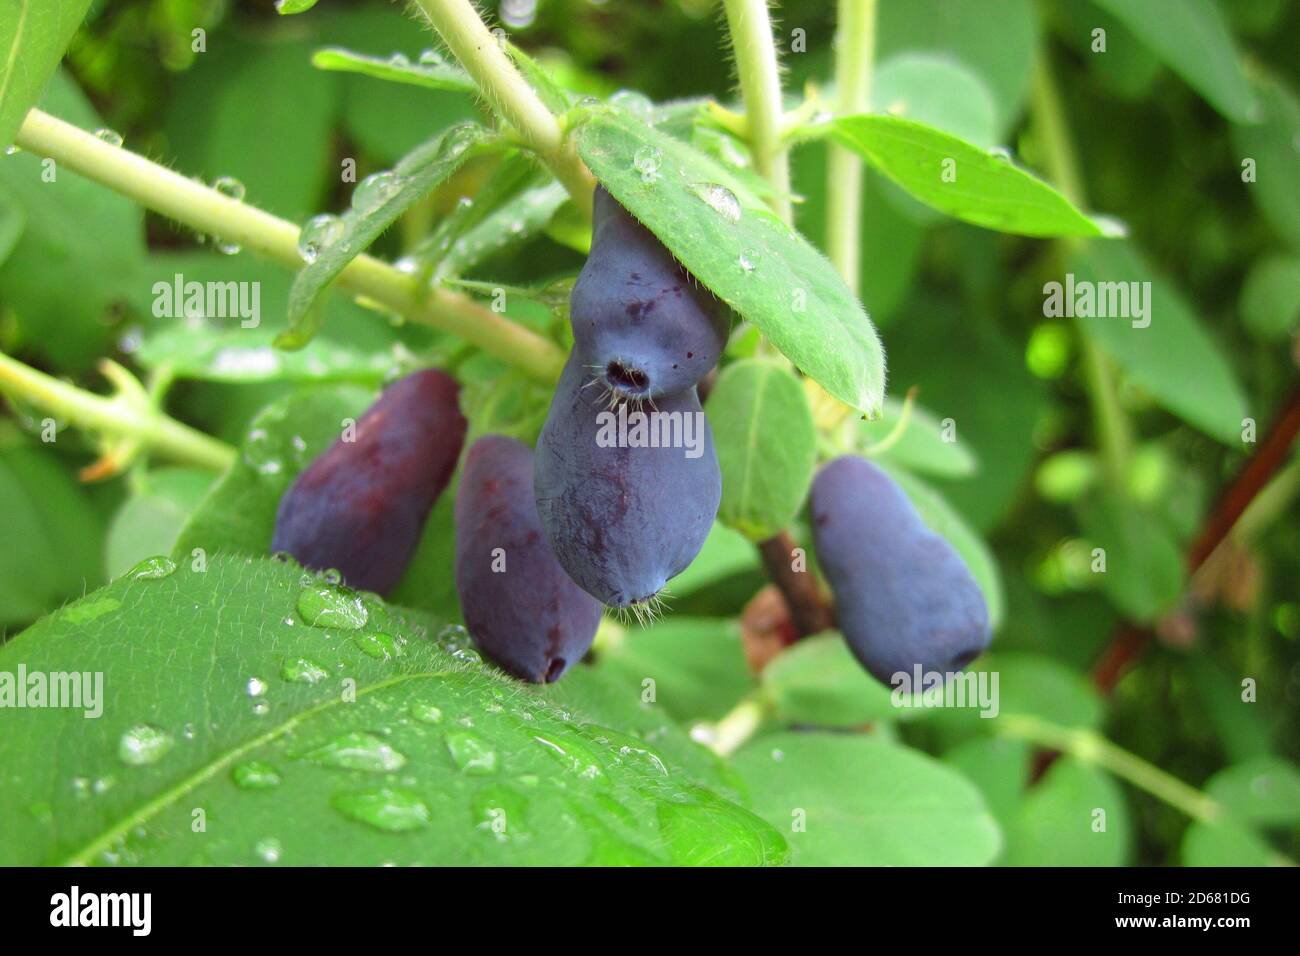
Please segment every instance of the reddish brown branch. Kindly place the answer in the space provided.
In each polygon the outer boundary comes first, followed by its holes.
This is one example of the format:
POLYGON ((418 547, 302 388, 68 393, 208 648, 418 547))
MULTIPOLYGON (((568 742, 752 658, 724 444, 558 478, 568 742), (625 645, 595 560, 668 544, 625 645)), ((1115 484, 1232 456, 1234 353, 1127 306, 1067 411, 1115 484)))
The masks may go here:
MULTIPOLYGON (((1290 395, 1265 438, 1234 480, 1221 495, 1188 552, 1187 561, 1189 572, 1196 572, 1230 533, 1239 518, 1286 460, 1291 447, 1300 431, 1300 386, 1290 395)), ((1101 654, 1093 671, 1093 683, 1104 694, 1109 695, 1126 670, 1147 647, 1154 633, 1150 628, 1124 621, 1117 629, 1111 641, 1101 654)))
POLYGON ((793 567, 793 555, 797 546, 788 532, 783 530, 776 535, 759 543, 757 547, 769 577, 781 592, 788 606, 791 620, 800 637, 818 633, 834 626, 834 616, 829 603, 812 570, 796 571, 793 567))

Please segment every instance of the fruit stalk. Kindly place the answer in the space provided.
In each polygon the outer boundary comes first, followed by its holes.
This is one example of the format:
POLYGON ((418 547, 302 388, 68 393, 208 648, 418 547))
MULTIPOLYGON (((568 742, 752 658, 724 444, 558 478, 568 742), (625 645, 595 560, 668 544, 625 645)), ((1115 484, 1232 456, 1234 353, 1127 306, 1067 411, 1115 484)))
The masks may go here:
POLYGON ((562 126, 510 60, 497 36, 489 31, 469 0, 415 0, 418 6, 465 70, 473 77, 484 97, 498 114, 507 120, 520 137, 548 166, 587 218, 592 215, 592 195, 596 181, 565 137, 562 126))
MULTIPOLYGON (((862 185, 864 172, 861 160, 856 153, 832 142, 828 147, 827 181, 835 198, 827 207, 827 254, 854 295, 858 295, 860 288, 860 238, 862 215, 862 185)), ((864 113, 869 109, 870 89, 875 50, 876 0, 838 0, 835 69, 837 89, 836 116, 844 116, 864 113)))
MULTIPOLYGON (((35 108, 26 116, 15 142, 26 151, 46 157, 161 214, 205 234, 217 235, 295 270, 303 266, 298 249, 299 227, 96 137, 35 108)), ((563 355, 553 343, 460 294, 440 288, 422 294, 414 277, 364 253, 353 260, 339 276, 339 284, 411 320, 458 335, 485 351, 541 381, 554 382, 563 366, 563 355)))
POLYGON ((116 437, 132 439, 173 460, 219 471, 225 470, 233 461, 236 453, 232 447, 143 404, 131 402, 125 396, 107 397, 88 392, 29 367, 0 353, 0 391, 44 409, 78 427, 116 437))

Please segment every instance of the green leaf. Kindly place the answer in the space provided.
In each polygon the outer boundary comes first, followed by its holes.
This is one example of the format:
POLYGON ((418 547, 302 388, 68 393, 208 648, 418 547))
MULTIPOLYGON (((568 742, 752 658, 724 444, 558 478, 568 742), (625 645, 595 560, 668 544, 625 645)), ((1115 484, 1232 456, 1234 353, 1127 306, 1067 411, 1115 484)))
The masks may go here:
POLYGON ((992 733, 997 730, 997 718, 1008 715, 1025 715, 1037 717, 1057 725, 1074 729, 1097 729, 1103 716, 1102 702, 1086 677, 1054 659, 1041 654, 1009 651, 989 654, 981 658, 978 666, 966 670, 986 673, 989 690, 995 694, 996 713, 984 718, 976 706, 930 711, 930 721, 944 724, 944 729, 955 732, 955 739, 966 739, 972 731, 992 733))
POLYGON ((1258 867, 1279 865, 1281 857, 1260 835, 1248 827, 1231 820, 1223 820, 1213 824, 1193 822, 1184 833, 1181 849, 1181 857, 1184 866, 1192 867, 1243 866, 1258 867))
POLYGON ((1186 666, 1197 713, 1203 715, 1206 724, 1214 733, 1230 760, 1234 762, 1249 762, 1269 754, 1273 746, 1273 729, 1256 702, 1244 700, 1240 676, 1234 678, 1205 653, 1189 655, 1186 666))
POLYGON ((1151 622, 1178 602, 1184 590, 1185 566, 1180 548, 1168 530, 1135 502, 1109 489, 1102 489, 1080 502, 1076 510, 1084 536, 1092 547, 1105 549, 1105 571, 1097 571, 1101 588, 1126 616, 1137 622, 1151 622))
POLYGON ((929 528, 947 540, 967 565, 983 593, 988 609, 991 627, 995 630, 1001 626, 1005 608, 1005 599, 1000 571, 995 556, 981 537, 974 532, 960 514, 949 505, 942 495, 916 477, 884 461, 879 463, 904 490, 929 528))
POLYGON ((465 123, 450 128, 403 158, 390 173, 375 174, 389 178, 367 180, 356 187, 353 206, 342 215, 343 231, 337 239, 321 249, 315 259, 298 274, 291 289, 289 303, 289 328, 275 342, 281 348, 301 348, 315 335, 319 325, 318 299, 351 261, 363 252, 401 215, 459 168, 467 159, 487 148, 493 141, 489 133, 477 124, 465 123), (357 206, 358 193, 365 188, 372 204, 357 206))
POLYGON ((1000 831, 976 789, 959 775, 926 755, 860 735, 781 733, 757 739, 737 754, 733 762, 749 787, 755 808, 765 819, 786 834, 796 866, 985 865, 995 857, 1000 845, 1000 831))
POLYGON ((1241 292, 1239 307, 1244 325, 1259 338, 1274 341, 1285 340, 1294 335, 1300 322, 1300 258, 1288 256, 1273 256, 1257 262, 1252 266, 1241 292))
POLYGON ((992 96, 978 75, 949 55, 933 52, 907 51, 893 55, 880 64, 873 77, 871 95, 873 112, 898 116, 942 130, 970 143, 987 148, 993 146, 998 136, 997 107, 992 96))
POLYGON ((719 523, 715 523, 700 552, 686 570, 673 579, 671 590, 675 598, 685 597, 701 589, 720 582, 729 577, 758 570, 758 558, 753 545, 739 533, 719 523))
POLYGON ((998 16, 989 16, 987 9, 977 4, 951 2, 947 0, 909 0, 905 3, 882 3, 878 15, 878 56, 883 64, 900 51, 925 51, 955 58, 978 74, 993 95, 998 107, 999 127, 1006 128, 1018 118, 1029 89, 1040 29, 1035 5, 1027 0, 1000 0, 998 16))
POLYGON ((722 165, 636 119, 611 110, 592 112, 576 132, 578 149, 592 171, 615 198, 658 237, 693 275, 746 320, 759 327, 782 353, 835 397, 868 413, 877 413, 883 400, 884 355, 871 321, 827 260, 769 211, 759 198, 739 184, 722 165))
POLYGON ((752 690, 755 683, 747 665, 737 622, 731 619, 674 616, 648 628, 630 628, 610 642, 610 646, 598 656, 597 670, 621 678, 638 700, 649 694, 648 707, 663 711, 678 721, 716 720, 729 711, 736 701, 752 690))
POLYGON ((481 263, 512 248, 516 248, 541 233, 569 198, 562 184, 552 181, 528 189, 511 198, 492 211, 453 242, 434 273, 439 276, 456 276, 468 273, 481 263))
POLYGON ((1256 104, 1233 46, 1231 35, 1216 4, 1210 0, 1092 0, 1123 23, 1147 46, 1223 115, 1236 121, 1248 121, 1255 117, 1256 104))
POLYGON ((1051 186, 1014 165, 1004 153, 987 151, 945 132, 911 120, 882 115, 861 115, 838 118, 827 127, 832 138, 852 150, 919 201, 961 220, 999 231, 1038 237, 1065 236, 1115 236, 1122 233, 1113 222, 1086 216, 1051 186))
POLYGON ((725 367, 708 399, 708 412, 713 428, 714 442, 722 475, 722 498, 717 519, 755 541, 765 540, 783 529, 798 513, 811 483, 816 454, 816 430, 801 381, 783 363, 762 359, 750 359, 733 363, 725 367))
POLYGON ((427 635, 437 622, 265 560, 217 557, 201 572, 189 568, 126 577, 45 619, 0 649, 0 671, 102 673, 102 717, 84 720, 84 709, 20 707, 6 721, 6 773, 0 783, 0 802, 14 810, 0 817, 0 865, 70 863, 364 865, 461 864, 694 863, 719 858, 734 863, 780 863, 788 852, 780 834, 746 810, 703 787, 643 738, 601 726, 602 715, 560 708, 486 667, 454 656, 427 635))
MULTIPOLYGON (((63 167, 43 165, 43 158, 26 152, 0 157, 0 193, 22 210, 26 228, 0 269, 0 297, 16 316, 21 348, 63 369, 78 369, 104 353, 111 334, 105 313, 138 288, 138 273, 146 254, 142 210, 126 198, 63 167)), ((48 112, 82 129, 93 130, 103 125, 93 108, 68 76, 61 71, 54 76, 40 104, 48 112)))
POLYGON ((338 386, 305 391, 274 403, 258 415, 250 425, 237 460, 213 488, 186 523, 177 540, 174 553, 178 560, 189 561, 194 549, 199 548, 207 555, 223 552, 245 555, 268 555, 280 498, 303 468, 341 436, 345 418, 354 420, 369 406, 374 394, 361 388, 338 386))
POLYGON ((1132 825, 1123 793, 1117 783, 1102 771, 1069 757, 1056 760, 1041 780, 1025 794, 1014 820, 1006 828, 1006 852, 1001 862, 1009 866, 1123 866, 1129 861, 1132 825))
POLYGON ((57 68, 65 50, 83 19, 90 4, 89 0, 60 0, 56 4, 39 0, 6 0, 4 17, 0 27, 0 148, 7 147, 13 142, 27 113, 38 101, 46 84, 57 68))
POLYGON ((303 13, 313 8, 319 0, 276 0, 275 7, 276 11, 281 15, 291 15, 303 13))
POLYGON ((1300 771, 1292 764, 1277 757, 1261 757, 1223 769, 1210 778, 1204 788, 1206 793, 1226 807, 1235 818, 1243 822, 1263 827, 1281 827, 1300 823, 1300 771))
POLYGON ((1233 126, 1233 141, 1239 161, 1254 159, 1254 181, 1245 183, 1257 209, 1294 251, 1300 251, 1300 198, 1293 186, 1300 177, 1300 158, 1294 145, 1300 134, 1300 100, 1280 78, 1264 75, 1259 80, 1257 86, 1261 108, 1261 122, 1251 125, 1233 126))
MULTIPOLYGON (((943 477, 960 477, 972 474, 977 470, 976 458, 966 445, 958 441, 945 439, 943 426, 933 414, 915 404, 910 413, 910 420, 895 443, 878 455, 881 459, 905 469, 943 477)), ((860 451, 885 440, 899 423, 904 403, 896 399, 888 398, 880 419, 854 422, 854 445, 860 451)))
POLYGON ((209 472, 180 468, 166 468, 150 472, 143 479, 145 487, 124 502, 110 523, 105 544, 105 564, 108 577, 113 578, 126 572, 146 558, 171 552, 183 526, 213 483, 214 475, 209 472))
POLYGON ((875 722, 906 718, 915 715, 914 711, 894 708, 891 698, 891 689, 872 678, 852 655, 842 636, 836 632, 807 637, 790 646, 767 665, 761 673, 761 685, 776 718, 784 723, 833 728, 859 727, 875 722))
POLYGON ((478 89, 471 77, 457 65, 441 61, 412 63, 403 56, 380 57, 367 55, 336 47, 331 47, 315 51, 311 58, 312 65, 323 70, 360 74, 388 81, 441 90, 450 90, 476 94, 478 89))
POLYGON ((0 629, 29 622, 69 599, 83 594, 103 580, 101 554, 103 523, 83 489, 71 476, 69 468, 46 448, 25 444, 0 449, 0 539, 5 543, 0 548, 0 629))
POLYGON ((942 758, 945 763, 959 771, 979 789, 987 805, 1004 832, 1014 823, 1030 772, 1031 749, 1028 743, 1022 740, 994 736, 990 737, 973 737, 948 750, 942 758))
POLYGON ((329 138, 338 100, 339 83, 335 76, 318 74, 310 65, 311 41, 293 38, 280 31, 265 31, 256 38, 228 35, 197 58, 193 67, 178 75, 167 101, 166 129, 169 160, 186 173, 212 181, 229 176, 244 184, 247 202, 297 222, 315 208, 337 173, 338 166, 331 167, 329 138))
MULTIPOLYGON (((1094 244, 1083 250, 1074 261, 1076 305, 1082 305, 1081 292, 1090 288, 1094 292, 1093 317, 1080 316, 1079 326, 1117 362, 1131 379, 1146 390, 1162 406, 1212 437, 1239 447, 1243 419, 1249 412, 1246 396, 1221 346, 1204 330, 1190 306, 1171 283, 1155 272, 1129 243, 1094 244), (1133 291, 1140 289, 1146 315, 1138 316, 1133 291), (1108 312, 1122 311, 1132 314, 1098 316, 1104 296, 1108 312), (1122 308, 1126 297, 1130 307, 1122 308)), ((1067 302, 1068 281, 1062 288, 1063 305, 1067 302)))

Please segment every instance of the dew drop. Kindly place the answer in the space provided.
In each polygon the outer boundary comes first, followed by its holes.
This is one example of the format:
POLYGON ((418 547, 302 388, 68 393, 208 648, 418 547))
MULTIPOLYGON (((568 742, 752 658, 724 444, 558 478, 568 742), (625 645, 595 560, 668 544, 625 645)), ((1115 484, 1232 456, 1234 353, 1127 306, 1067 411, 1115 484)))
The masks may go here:
POLYGON ((401 69, 407 68, 411 65, 408 55, 399 52, 395 52, 389 58, 389 65, 401 69))
POLYGON ((353 636, 353 642, 363 653, 372 658, 380 660, 388 660, 401 655, 401 648, 390 635, 382 633, 366 633, 353 636))
POLYGON ((259 700, 253 706, 252 711, 255 716, 263 716, 269 712, 270 706, 265 700, 259 700))
POLYGON ((74 777, 71 782, 71 788, 76 796, 83 798, 89 795, 91 783, 87 777, 74 777))
POLYGON ((310 626, 325 628, 329 627, 352 630, 361 628, 368 619, 368 613, 359 595, 350 589, 327 583, 318 583, 305 587, 300 593, 296 607, 303 621, 310 626))
POLYGON ((427 704, 418 703, 410 706, 409 710, 412 717, 420 722, 428 724, 438 724, 442 722, 443 718, 443 713, 441 709, 435 706, 427 704))
POLYGON ((115 147, 121 147, 124 141, 123 136, 119 133, 109 128, 101 128, 96 130, 94 136, 104 142, 115 147))
POLYGON ((332 214, 320 214, 309 219, 300 230, 297 247, 300 257, 308 264, 315 262, 321 253, 342 238, 346 230, 346 225, 340 217, 332 214))
POLYGON ((337 792, 330 801, 334 808, 348 818, 388 832, 404 832, 428 826, 431 816, 429 808, 419 796, 411 791, 397 788, 380 788, 359 792, 337 792))
POLYGON ((214 181, 213 188, 222 195, 237 201, 243 200, 246 194, 246 188, 240 180, 229 176, 223 176, 214 181))
POLYGON ((328 671, 318 663, 306 658, 301 657, 285 661, 281 671, 282 678, 293 683, 303 683, 313 685, 328 677, 328 671))
POLYGON ((747 274, 751 273, 755 270, 758 259, 757 253, 752 250, 744 250, 739 257, 739 264, 742 270, 747 274))
POLYGON ((396 175, 388 170, 372 174, 359 182, 352 193, 351 206, 359 212, 366 212, 376 209, 390 199, 400 187, 400 181, 396 175))
POLYGON ((160 729, 146 724, 137 724, 125 731, 119 740, 118 755, 122 762, 131 766, 138 766, 151 764, 162 758, 173 747, 174 741, 171 735, 160 729))
POLYGON ((166 578, 176 571, 177 563, 165 556, 155 556, 143 560, 136 564, 127 574, 131 580, 150 580, 166 578))
POLYGON ((280 474, 283 470, 284 466, 275 448, 271 434, 264 428, 254 427, 248 433, 244 444, 243 461, 258 474, 267 476, 280 474))
POLYGON ((393 772, 406 765, 406 756, 373 734, 362 732, 344 734, 313 750, 303 754, 303 758, 324 766, 346 769, 376 772, 393 772))
POLYGON ((263 696, 266 692, 268 688, 267 683, 258 677, 254 676, 249 678, 246 683, 246 691, 249 696, 255 698, 263 696))
POLYGON ((11 144, 5 148, 4 152, 6 156, 11 156, 21 152, 21 148, 16 145, 11 144))
POLYGON ((646 145, 637 149, 633 158, 633 167, 640 175, 644 185, 653 185, 660 177, 660 167, 662 163, 662 152, 657 147, 646 145))
POLYGON ((473 733, 459 731, 447 734, 446 743, 453 761, 460 770, 471 775, 487 775, 496 772, 498 759, 496 753, 488 743, 473 733))
POLYGON ((724 186, 712 183, 698 183, 691 186, 692 191, 702 200, 727 221, 731 223, 738 223, 741 217, 741 209, 738 199, 732 191, 724 186))
POLYGON ((638 91, 623 89, 615 92, 609 99, 610 104, 632 115, 643 118, 650 116, 654 108, 653 100, 638 91))
POLYGON ((259 841, 255 846, 254 851, 259 859, 266 863, 277 863, 281 858, 283 850, 281 842, 272 836, 259 841))
POLYGON ((244 790, 257 790, 272 789, 280 785, 282 779, 279 773, 270 765, 261 761, 249 761, 235 766, 232 771, 232 779, 236 786, 244 790))
POLYGON ((442 55, 432 48, 429 48, 422 51, 419 56, 419 63, 426 66, 435 66, 443 64, 444 60, 442 55))

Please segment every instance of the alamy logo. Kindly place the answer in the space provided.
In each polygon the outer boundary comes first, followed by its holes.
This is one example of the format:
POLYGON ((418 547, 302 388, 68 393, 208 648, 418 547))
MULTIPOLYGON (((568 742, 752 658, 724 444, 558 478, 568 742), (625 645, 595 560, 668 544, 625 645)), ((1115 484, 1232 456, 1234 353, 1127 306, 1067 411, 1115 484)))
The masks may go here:
POLYGON ((151 894, 147 892, 139 893, 81 893, 78 886, 73 885, 69 893, 56 893, 51 898, 50 925, 56 927, 131 927, 134 936, 148 936, 151 931, 151 894))
POLYGON ((219 282, 186 281, 181 273, 176 273, 172 282, 158 281, 152 287, 154 298, 152 312, 155 317, 177 319, 182 318, 239 319, 242 328, 256 328, 260 323, 260 282, 237 281, 219 282))
POLYGON ((619 447, 683 448, 687 459, 702 457, 707 424, 704 412, 669 412, 629 410, 627 404, 619 404, 617 411, 603 411, 597 415, 598 431, 596 437, 597 446, 604 448, 619 447))
POLYGON ((85 718, 98 719, 103 713, 103 672, 63 672, 27 671, 25 664, 19 663, 16 672, 0 671, 0 708, 60 708, 81 709, 85 718))
POLYGON ((975 671, 953 672, 926 671, 917 663, 911 673, 899 671, 891 675, 891 701, 894 707, 923 709, 938 708, 979 708, 981 718, 995 718, 1000 711, 999 696, 999 672, 975 671))
POLYGON ((1137 281, 1093 282, 1089 280, 1076 280, 1073 273, 1067 273, 1064 284, 1052 280, 1043 286, 1044 300, 1043 316, 1053 318, 1129 318, 1133 328, 1147 328, 1151 321, 1151 281, 1137 281))

